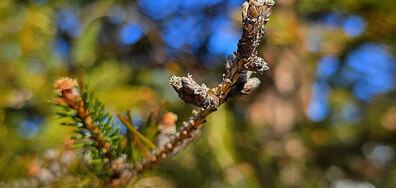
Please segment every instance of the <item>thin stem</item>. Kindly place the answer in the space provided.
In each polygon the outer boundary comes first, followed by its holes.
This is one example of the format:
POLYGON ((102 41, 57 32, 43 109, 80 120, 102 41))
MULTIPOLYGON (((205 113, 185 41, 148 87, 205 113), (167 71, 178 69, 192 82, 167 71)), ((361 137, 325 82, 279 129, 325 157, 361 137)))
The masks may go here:
POLYGON ((123 117, 122 118, 121 114, 117 114, 117 116, 120 120, 127 128, 129 130, 141 140, 145 143, 151 148, 155 150, 156 149, 158 148, 149 140, 139 132, 138 131, 135 127, 123 117))
MULTIPOLYGON (((134 134, 129 130, 127 130, 127 134, 132 137, 133 141, 136 142, 136 143, 141 151, 142 151, 147 158, 149 156, 149 152, 144 148, 144 146, 137 136, 134 134)), ((133 126, 130 110, 127 110, 127 116, 124 118, 129 122, 130 122, 132 126, 133 126)), ((132 155, 133 155, 133 153, 129 154, 132 155)), ((132 146, 133 145, 129 146, 132 147, 132 146)))

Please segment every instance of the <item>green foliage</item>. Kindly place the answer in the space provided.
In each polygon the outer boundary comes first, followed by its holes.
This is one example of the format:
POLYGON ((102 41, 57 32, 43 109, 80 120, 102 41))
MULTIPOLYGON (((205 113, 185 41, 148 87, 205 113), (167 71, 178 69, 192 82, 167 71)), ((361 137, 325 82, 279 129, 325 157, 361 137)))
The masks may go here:
MULTIPOLYGON (((105 111, 105 106, 95 95, 93 91, 89 90, 88 85, 84 84, 80 84, 79 91, 81 96, 76 103, 78 107, 71 106, 70 104, 60 102, 54 103, 63 108, 62 111, 58 111, 57 115, 63 118, 67 118, 65 122, 61 122, 61 125, 74 127, 75 136, 70 137, 75 141, 71 147, 75 149, 82 148, 83 150, 83 157, 88 156, 90 165, 103 166, 109 162, 109 159, 115 158, 119 156, 120 149, 119 147, 122 136, 119 132, 119 127, 114 128, 115 126, 111 114, 105 111), (111 149, 110 152, 106 150, 111 149)), ((67 100, 60 96, 60 99, 67 100)), ((99 173, 101 169, 97 167, 99 173)))
MULTIPOLYGON (((105 105, 95 96, 94 91, 89 90, 88 85, 80 82, 78 87, 75 81, 69 78, 61 78, 56 81, 55 85, 59 93, 58 98, 52 100, 53 103, 62 108, 55 113, 65 120, 60 125, 73 127, 75 135, 71 137, 74 143, 69 147, 75 150, 77 149, 81 151, 78 155, 82 161, 89 164, 90 174, 94 174, 97 178, 103 178, 102 184, 123 184, 127 183, 134 177, 133 172, 129 166, 133 167, 134 163, 139 160, 150 155, 145 146, 153 150, 158 148, 151 140, 155 140, 158 130, 158 117, 160 113, 160 107, 156 114, 156 121, 153 120, 153 109, 141 129, 137 129, 133 124, 131 113, 129 109, 125 117, 120 114, 117 115, 119 120, 127 129, 127 133, 124 137, 120 132, 120 127, 114 128, 115 126, 112 116, 105 109, 105 105), (149 137, 145 136, 146 132, 150 133, 149 137), (113 183, 120 181, 124 183, 113 183)), ((84 179, 81 183, 86 184, 90 184, 89 180, 84 179)), ((82 174, 81 178, 87 176, 82 174)), ((172 123, 174 118, 170 118, 172 123)), ((81 170, 79 167, 76 171, 81 170)))

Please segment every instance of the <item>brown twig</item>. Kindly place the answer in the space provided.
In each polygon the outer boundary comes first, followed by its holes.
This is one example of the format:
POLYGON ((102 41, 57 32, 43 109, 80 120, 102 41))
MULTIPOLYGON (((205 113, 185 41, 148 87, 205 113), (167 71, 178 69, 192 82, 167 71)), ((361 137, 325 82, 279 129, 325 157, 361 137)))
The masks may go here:
POLYGON ((172 136, 169 143, 156 150, 152 151, 150 157, 145 158, 134 166, 133 170, 139 173, 142 173, 150 169, 171 154, 181 146, 186 144, 195 138, 208 115, 212 113, 229 98, 236 97, 250 93, 258 87, 259 81, 257 78, 250 78, 251 72, 265 72, 269 68, 262 58, 256 56, 257 52, 256 49, 261 39, 264 35, 266 31, 265 25, 269 20, 268 18, 271 12, 271 9, 274 4, 274 0, 251 0, 244 3, 242 8, 243 28, 243 33, 238 43, 238 49, 235 57, 231 56, 228 57, 226 66, 227 74, 223 76, 223 81, 215 88, 211 90, 204 85, 200 86, 194 81, 190 75, 187 77, 178 77, 174 76, 170 79, 170 83, 184 102, 189 103, 201 108, 189 121, 184 123, 179 132, 172 136))

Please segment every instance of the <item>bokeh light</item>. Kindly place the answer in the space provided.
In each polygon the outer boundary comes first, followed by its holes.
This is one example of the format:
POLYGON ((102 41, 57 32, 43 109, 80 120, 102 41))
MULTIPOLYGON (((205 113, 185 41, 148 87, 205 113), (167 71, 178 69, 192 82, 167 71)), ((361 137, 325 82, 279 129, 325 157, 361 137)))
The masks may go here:
POLYGON ((364 32, 366 25, 365 27, 365 23, 364 19, 357 15, 350 15, 345 21, 343 25, 344 32, 349 36, 352 37, 356 37, 360 35, 364 32))
POLYGON ((142 37, 143 33, 141 29, 136 25, 128 24, 126 24, 120 29, 119 34, 119 39, 121 43, 126 44, 128 45, 133 44, 136 42, 142 37))

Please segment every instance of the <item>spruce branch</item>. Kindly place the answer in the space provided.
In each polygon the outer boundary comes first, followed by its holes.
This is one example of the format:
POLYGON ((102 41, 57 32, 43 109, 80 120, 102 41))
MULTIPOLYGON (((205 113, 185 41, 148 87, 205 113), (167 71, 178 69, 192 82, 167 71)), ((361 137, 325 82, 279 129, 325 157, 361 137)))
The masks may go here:
POLYGON ((75 122, 71 123, 61 123, 64 125, 75 126, 76 128, 75 132, 79 133, 80 135, 73 137, 77 140, 82 140, 82 146, 91 146, 96 149, 95 153, 99 153, 96 157, 94 153, 94 159, 102 159, 102 153, 107 160, 111 160, 117 155, 116 152, 121 137, 118 133, 118 129, 113 130, 113 126, 112 117, 104 111, 104 104, 94 97, 93 92, 88 91, 85 85, 80 81, 78 85, 76 81, 68 77, 64 77, 57 80, 54 85, 57 89, 60 98, 53 99, 52 101, 61 106, 67 111, 56 113, 62 117, 69 117, 75 122), (86 142, 85 138, 90 138, 88 139, 94 142, 86 142))
POLYGON ((150 157, 145 158, 136 164, 132 169, 138 173, 142 173, 152 168, 168 156, 187 144, 199 134, 200 129, 205 122, 208 115, 216 111, 218 107, 229 99, 249 94, 257 88, 260 83, 259 78, 252 78, 251 75, 256 72, 261 73, 268 71, 269 69, 266 62, 262 58, 258 57, 256 49, 267 30, 265 26, 268 22, 271 9, 275 2, 272 0, 249 0, 249 2, 245 2, 242 6, 243 33, 238 43, 237 52, 227 58, 226 69, 227 73, 223 76, 223 80, 217 87, 210 90, 205 84, 199 85, 193 80, 192 76, 182 77, 172 76, 169 82, 178 94, 181 99, 188 104, 193 104, 201 109, 198 111, 193 111, 193 115, 188 122, 184 122, 183 125, 178 132, 170 137, 170 142, 152 151, 150 157))

